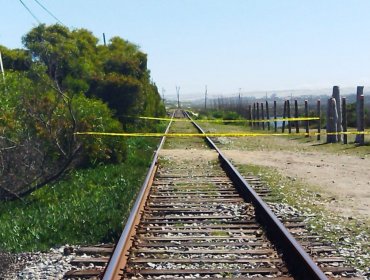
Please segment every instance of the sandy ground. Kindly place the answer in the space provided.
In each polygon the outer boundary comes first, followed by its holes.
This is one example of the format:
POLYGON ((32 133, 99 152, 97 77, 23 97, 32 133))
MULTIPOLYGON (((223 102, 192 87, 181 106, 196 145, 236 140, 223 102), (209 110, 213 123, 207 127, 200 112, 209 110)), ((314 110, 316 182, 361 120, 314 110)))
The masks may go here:
POLYGON ((368 219, 370 218, 370 159, 367 157, 361 158, 357 156, 310 152, 308 153, 300 153, 285 151, 254 151, 224 150, 225 155, 236 163, 243 164, 251 164, 277 168, 283 175, 298 178, 311 185, 319 187, 325 193, 335 198, 338 202, 328 204, 329 208, 344 216, 362 216, 368 219))

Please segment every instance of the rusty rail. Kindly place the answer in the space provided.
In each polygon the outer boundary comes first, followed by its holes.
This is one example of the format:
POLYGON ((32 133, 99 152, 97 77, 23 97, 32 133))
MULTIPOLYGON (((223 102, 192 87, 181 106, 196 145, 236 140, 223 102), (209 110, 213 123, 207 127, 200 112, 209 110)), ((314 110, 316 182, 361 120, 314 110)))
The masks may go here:
MULTIPOLYGON (((142 213, 140 212, 146 200, 150 186, 154 176, 157 169, 157 164, 159 152, 164 144, 166 137, 164 136, 161 141, 157 149, 152 162, 134 205, 131 211, 123 232, 115 248, 107 266, 105 269, 103 279, 106 280, 121 279, 120 273, 121 269, 125 266, 128 256, 124 255, 130 247, 132 243, 132 239, 130 237, 134 234, 136 230, 136 226, 140 220, 142 213)), ((167 134, 171 125, 174 114, 174 112, 168 125, 164 133, 167 134)))
MULTIPOLYGON (((206 141, 210 147, 217 151, 221 165, 228 175, 244 196, 244 198, 252 203, 256 210, 257 218, 262 226, 264 226, 268 235, 282 251, 286 262, 290 270, 297 279, 328 279, 325 275, 289 232, 268 207, 253 189, 239 173, 231 163, 222 153, 210 138, 206 136, 206 141)), ((132 236, 134 236, 137 230, 137 226, 143 214, 143 207, 148 196, 150 187, 157 169, 158 154, 165 141, 165 137, 163 137, 158 148, 136 201, 133 207, 123 232, 110 259, 108 266, 106 267, 103 279, 121 279, 122 275, 122 268, 124 268, 128 259, 127 253, 133 242, 132 236)), ((200 133, 204 133, 203 129, 193 121, 187 113, 183 114, 192 120, 193 125, 197 128, 200 133)), ((172 120, 167 127, 166 133, 168 133, 172 120)))
MULTIPOLYGON (((209 137, 205 137, 208 144, 212 149, 216 150, 219 155, 219 159, 223 168, 240 190, 245 196, 245 198, 253 203, 255 207, 259 222, 264 226, 268 234, 283 251, 283 254, 286 262, 294 275, 300 279, 306 279, 310 280, 317 279, 328 279, 325 275, 285 227, 267 205, 240 174, 228 159, 224 156, 220 150, 209 137)), ((205 134, 204 130, 186 113, 186 116, 189 118, 200 133, 205 134)))

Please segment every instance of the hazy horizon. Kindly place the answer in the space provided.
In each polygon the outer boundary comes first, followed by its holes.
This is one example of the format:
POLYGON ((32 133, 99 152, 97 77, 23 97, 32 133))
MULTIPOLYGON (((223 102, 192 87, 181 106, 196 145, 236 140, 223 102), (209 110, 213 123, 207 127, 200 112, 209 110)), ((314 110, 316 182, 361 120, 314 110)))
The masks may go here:
MULTIPOLYGON (((263 98, 267 95, 269 97, 274 94, 278 97, 283 98, 287 97, 314 96, 318 96, 322 95, 329 96, 332 94, 332 87, 328 88, 309 89, 293 89, 279 90, 253 91, 245 92, 241 91, 241 97, 248 97, 263 98)), ((231 92, 210 92, 208 88, 207 94, 208 98, 229 97, 236 97, 239 95, 239 91, 231 92)), ((180 99, 184 101, 192 101, 200 99, 204 99, 205 90, 202 92, 191 93, 186 95, 182 95, 180 88, 180 99)), ((340 87, 340 91, 341 95, 345 95, 356 94, 357 86, 352 87, 340 87)), ((175 89, 173 94, 164 95, 165 99, 170 100, 177 100, 175 89)), ((364 88, 364 94, 369 93, 370 91, 370 86, 368 92, 366 85, 364 88)))

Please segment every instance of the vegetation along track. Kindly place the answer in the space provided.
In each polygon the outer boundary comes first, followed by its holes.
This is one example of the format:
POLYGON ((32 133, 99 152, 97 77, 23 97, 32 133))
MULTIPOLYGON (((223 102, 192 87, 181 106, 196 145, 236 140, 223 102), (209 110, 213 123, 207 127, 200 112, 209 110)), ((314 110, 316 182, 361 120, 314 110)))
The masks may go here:
MULTIPOLYGON (((191 156, 181 161, 172 160, 158 154, 166 139, 162 140, 151 167, 122 235, 116 246, 104 273, 103 279, 155 279, 212 278, 265 279, 327 279, 325 273, 333 277, 354 279, 354 269, 344 266, 341 258, 332 254, 333 249, 317 240, 317 236, 308 235, 301 220, 294 218, 284 218, 281 222, 261 199, 266 190, 261 187, 258 178, 243 178, 210 139, 206 137, 206 143, 217 152, 218 157, 200 160, 200 157, 191 156)), ((168 138, 166 146, 172 148, 192 148, 196 154, 204 150, 211 153, 202 138, 168 138)), ((202 133, 202 129, 194 123, 175 122, 167 127, 167 132, 193 132, 197 130, 202 133)), ((174 117, 188 117, 185 112, 177 110, 174 117)), ((73 278, 73 272, 68 275, 73 278)))

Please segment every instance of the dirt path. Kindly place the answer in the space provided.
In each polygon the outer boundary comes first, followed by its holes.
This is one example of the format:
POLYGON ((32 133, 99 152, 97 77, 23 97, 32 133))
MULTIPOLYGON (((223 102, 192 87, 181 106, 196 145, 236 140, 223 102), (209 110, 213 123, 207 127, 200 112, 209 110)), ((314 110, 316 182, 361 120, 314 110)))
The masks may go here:
POLYGON ((286 151, 254 151, 224 150, 227 157, 240 164, 251 164, 260 165, 277 168, 283 175, 301 179, 311 185, 319 187, 323 192, 335 199, 334 203, 327 204, 329 208, 344 216, 363 216, 368 219, 370 218, 370 159, 367 157, 361 158, 357 156, 312 152, 303 152, 299 153, 286 151))

